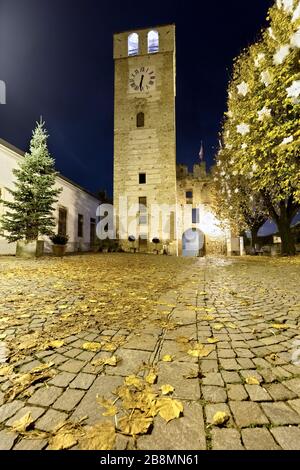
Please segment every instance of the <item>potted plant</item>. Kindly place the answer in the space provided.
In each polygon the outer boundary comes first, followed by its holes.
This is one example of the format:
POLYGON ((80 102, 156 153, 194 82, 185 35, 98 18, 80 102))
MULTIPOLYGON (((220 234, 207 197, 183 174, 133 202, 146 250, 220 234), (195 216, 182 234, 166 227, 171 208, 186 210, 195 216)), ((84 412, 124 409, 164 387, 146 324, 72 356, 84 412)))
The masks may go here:
POLYGON ((103 240, 102 243, 102 253, 109 253, 109 240, 107 239, 105 240, 103 240))
POLYGON ((137 250, 135 245, 136 239, 135 237, 131 235, 131 236, 128 237, 128 240, 131 245, 130 250, 132 252, 136 253, 137 250))
POLYGON ((154 251, 155 251, 158 256, 159 252, 158 246, 160 243, 160 239, 156 237, 154 238, 153 238, 152 242, 156 247, 154 251))
POLYGON ((64 256, 69 238, 70 237, 66 236, 57 234, 50 237, 50 239, 53 243, 52 247, 53 253, 55 256, 61 257, 64 256))

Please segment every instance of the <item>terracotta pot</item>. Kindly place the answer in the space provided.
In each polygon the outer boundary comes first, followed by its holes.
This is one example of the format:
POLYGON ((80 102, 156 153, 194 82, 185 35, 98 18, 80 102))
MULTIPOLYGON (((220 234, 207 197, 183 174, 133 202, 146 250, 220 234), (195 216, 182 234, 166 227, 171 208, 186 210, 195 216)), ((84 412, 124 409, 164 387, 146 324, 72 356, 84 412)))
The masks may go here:
POLYGON ((65 254, 67 246, 65 245, 54 245, 53 243, 52 248, 53 254, 58 257, 63 257, 65 254))

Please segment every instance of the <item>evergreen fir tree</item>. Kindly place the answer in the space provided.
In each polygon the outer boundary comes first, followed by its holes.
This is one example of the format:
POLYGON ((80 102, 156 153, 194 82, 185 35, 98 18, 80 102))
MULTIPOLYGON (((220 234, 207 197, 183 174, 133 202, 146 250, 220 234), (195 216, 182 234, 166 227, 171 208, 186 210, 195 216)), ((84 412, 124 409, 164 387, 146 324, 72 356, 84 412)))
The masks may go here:
POLYGON ((48 135, 44 126, 45 124, 42 120, 36 125, 30 145, 30 152, 26 153, 19 165, 19 168, 13 170, 16 180, 14 189, 8 189, 13 198, 13 201, 1 201, 7 209, 6 213, 1 217, 0 224, 5 236, 9 242, 15 242, 20 240, 24 240, 28 242, 38 240, 39 236, 49 236, 53 234, 53 230, 56 224, 53 214, 54 206, 62 189, 55 188, 56 175, 54 159, 50 155, 47 146, 48 135))

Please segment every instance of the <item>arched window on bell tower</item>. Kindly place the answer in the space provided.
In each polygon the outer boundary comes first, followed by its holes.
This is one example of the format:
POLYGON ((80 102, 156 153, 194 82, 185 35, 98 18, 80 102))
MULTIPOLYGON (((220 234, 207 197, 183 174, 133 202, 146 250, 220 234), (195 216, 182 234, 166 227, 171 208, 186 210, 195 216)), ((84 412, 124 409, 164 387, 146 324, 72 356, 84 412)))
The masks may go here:
POLYGON ((133 33, 129 35, 128 40, 128 55, 130 56, 134 56, 139 54, 139 36, 137 33, 133 33))
POLYGON ((145 116, 143 112, 139 112, 137 115, 137 128, 143 128, 145 125, 145 116))
POLYGON ((158 31, 153 30, 148 33, 148 53, 155 53, 159 52, 159 35, 158 31))

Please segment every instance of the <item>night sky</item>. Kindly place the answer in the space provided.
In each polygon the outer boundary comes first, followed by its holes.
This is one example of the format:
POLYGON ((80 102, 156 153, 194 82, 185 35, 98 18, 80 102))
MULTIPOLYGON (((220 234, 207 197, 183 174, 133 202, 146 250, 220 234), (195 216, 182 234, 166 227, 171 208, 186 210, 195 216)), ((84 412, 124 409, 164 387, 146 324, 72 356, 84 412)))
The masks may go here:
POLYGON ((226 102, 226 89, 231 70, 233 58, 246 46, 254 40, 264 24, 268 7, 272 4, 272 0, 231 0, 225 1, 179 0, 144 1, 116 0, 0 0, 0 80, 5 80, 7 87, 7 105, 0 105, 0 137, 22 149, 27 150, 32 129, 41 114, 44 118, 50 135, 49 148, 56 161, 57 170, 93 192, 105 187, 111 194, 113 174, 113 89, 114 71, 112 37, 114 32, 169 23, 177 23, 177 161, 191 165, 197 160, 201 141, 204 141, 207 163, 212 164, 218 140, 218 134, 226 102))

